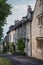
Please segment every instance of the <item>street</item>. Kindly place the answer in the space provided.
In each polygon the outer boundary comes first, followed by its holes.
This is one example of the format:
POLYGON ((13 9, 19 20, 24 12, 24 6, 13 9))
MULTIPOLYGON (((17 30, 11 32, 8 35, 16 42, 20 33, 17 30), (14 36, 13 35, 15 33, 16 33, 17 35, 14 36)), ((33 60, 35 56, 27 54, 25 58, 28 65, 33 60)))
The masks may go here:
POLYGON ((11 65, 43 65, 43 61, 42 61, 28 57, 24 56, 20 56, 14 55, 16 56, 9 54, 11 55, 7 54, 0 54, 0 58, 3 57, 3 58, 7 58, 11 63, 11 65))

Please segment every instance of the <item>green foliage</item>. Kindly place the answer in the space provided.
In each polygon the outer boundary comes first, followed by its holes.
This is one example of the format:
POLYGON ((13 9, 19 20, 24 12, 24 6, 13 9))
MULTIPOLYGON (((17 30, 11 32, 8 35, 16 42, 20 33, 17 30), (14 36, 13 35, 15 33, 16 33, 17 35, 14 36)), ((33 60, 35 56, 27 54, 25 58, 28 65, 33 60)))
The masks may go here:
POLYGON ((3 49, 3 53, 6 53, 7 49, 7 46, 4 46, 3 49))
POLYGON ((0 25, 0 39, 1 41, 1 37, 4 35, 2 35, 3 33, 3 29, 0 25))
POLYGON ((23 54, 24 52, 25 44, 22 38, 20 38, 19 40, 18 38, 17 47, 18 51, 19 49, 19 53, 23 54))
POLYGON ((12 45, 13 52, 15 52, 15 46, 13 42, 12 45))
POLYGON ((8 59, 4 58, 0 58, 0 65, 11 65, 11 64, 8 59))
POLYGON ((9 51, 10 47, 9 43, 6 43, 7 51, 9 51))
POLYGON ((6 18, 9 17, 7 16, 11 14, 10 8, 11 10, 11 5, 7 3, 7 0, 0 0, 0 41, 3 34, 2 31, 3 33, 3 27, 5 23, 6 25, 6 18))
POLYGON ((14 53, 15 51, 15 47, 14 42, 7 42, 6 45, 3 45, 3 51, 4 53, 9 52, 14 53))
POLYGON ((15 52, 15 47, 14 42, 12 42, 10 44, 10 48, 13 55, 15 52))
POLYGON ((6 43, 6 46, 4 43, 3 47, 3 51, 4 53, 8 52, 10 48, 9 43, 6 43))

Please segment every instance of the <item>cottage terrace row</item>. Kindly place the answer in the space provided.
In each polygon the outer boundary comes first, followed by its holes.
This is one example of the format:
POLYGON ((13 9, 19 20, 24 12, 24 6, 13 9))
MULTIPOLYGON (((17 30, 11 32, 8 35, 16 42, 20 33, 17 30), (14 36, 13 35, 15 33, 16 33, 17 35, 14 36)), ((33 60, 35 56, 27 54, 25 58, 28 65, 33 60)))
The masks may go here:
MULTIPOLYGON (((27 14, 25 17, 23 17, 21 21, 17 20, 16 22, 15 20, 15 25, 11 25, 9 28, 9 31, 7 33, 7 38, 4 38, 7 40, 8 39, 9 42, 14 42, 15 47, 16 46, 17 40, 22 37, 24 39, 25 43, 25 50, 24 50, 28 56, 30 56, 43 60, 43 0, 36 0, 36 2, 35 7, 33 12, 30 5, 29 7, 28 5, 27 14)), ((6 41, 3 42, 6 43, 6 41)))

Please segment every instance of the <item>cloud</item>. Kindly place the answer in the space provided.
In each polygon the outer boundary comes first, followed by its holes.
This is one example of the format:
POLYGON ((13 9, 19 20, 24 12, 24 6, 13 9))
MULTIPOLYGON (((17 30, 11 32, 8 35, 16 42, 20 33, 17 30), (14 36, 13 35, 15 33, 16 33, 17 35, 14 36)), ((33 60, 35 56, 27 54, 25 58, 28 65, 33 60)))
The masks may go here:
POLYGON ((27 5, 14 5, 14 8, 17 9, 26 10, 27 9, 27 5))
POLYGON ((23 4, 29 5, 30 3, 30 5, 35 3, 36 0, 9 0, 7 1, 13 5, 22 5, 20 4, 24 5, 23 4))

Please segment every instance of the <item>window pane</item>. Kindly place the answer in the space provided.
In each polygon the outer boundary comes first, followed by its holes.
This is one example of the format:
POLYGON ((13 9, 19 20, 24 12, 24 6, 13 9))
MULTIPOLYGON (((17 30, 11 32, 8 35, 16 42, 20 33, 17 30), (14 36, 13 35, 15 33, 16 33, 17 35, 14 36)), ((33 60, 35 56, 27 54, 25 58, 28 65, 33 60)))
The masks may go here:
POLYGON ((41 25, 41 18, 39 17, 38 21, 39 19, 39 25, 41 25))
POLYGON ((42 18, 42 26, 43 24, 43 16, 42 18))
POLYGON ((39 5, 40 7, 43 3, 43 0, 39 0, 39 5))
POLYGON ((37 43, 37 48, 42 49, 43 49, 43 40, 38 40, 37 43))
POLYGON ((40 25, 42 25, 42 17, 40 17, 40 25))
POLYGON ((42 16, 38 18, 39 22, 39 25, 43 25, 43 17, 42 16))
POLYGON ((43 4, 43 0, 42 0, 42 4, 43 4))

